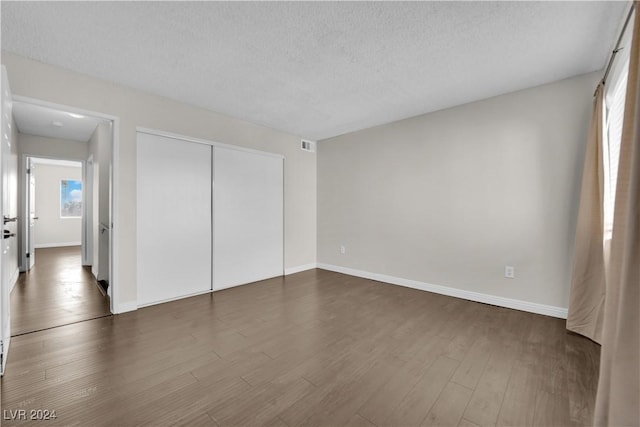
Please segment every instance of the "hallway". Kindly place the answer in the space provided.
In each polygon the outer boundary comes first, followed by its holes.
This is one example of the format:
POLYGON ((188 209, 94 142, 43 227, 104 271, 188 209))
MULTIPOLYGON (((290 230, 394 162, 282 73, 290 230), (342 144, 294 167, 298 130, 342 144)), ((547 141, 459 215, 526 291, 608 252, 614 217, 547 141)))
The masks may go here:
POLYGON ((48 248, 35 249, 36 260, 34 268, 29 272, 21 274, 11 294, 11 335, 14 336, 110 315, 109 298, 101 293, 89 269, 82 267, 80 246, 70 247, 48 248))

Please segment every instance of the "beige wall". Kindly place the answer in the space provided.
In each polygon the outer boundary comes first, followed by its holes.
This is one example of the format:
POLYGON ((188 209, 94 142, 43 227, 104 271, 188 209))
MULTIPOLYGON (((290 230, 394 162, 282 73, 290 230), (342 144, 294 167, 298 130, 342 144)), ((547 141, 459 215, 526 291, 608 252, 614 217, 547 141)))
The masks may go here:
POLYGON ((67 246, 72 244, 81 245, 81 232, 82 222, 81 218, 60 218, 60 181, 64 179, 70 179, 82 181, 82 167, 61 166, 44 164, 34 165, 36 187, 35 198, 36 215, 39 219, 35 223, 34 227, 35 247, 44 247, 67 246))
POLYGON ((89 151, 87 143, 61 139, 43 137, 18 133, 19 148, 20 156, 27 155, 38 157, 60 159, 66 160, 83 161, 87 159, 89 151))
MULTIPOLYGON (((14 94, 116 116, 120 119, 118 160, 119 170, 115 177, 116 185, 119 189, 118 218, 116 237, 119 269, 117 273, 118 289, 114 296, 116 304, 130 308, 137 298, 136 271, 136 125, 285 155, 285 267, 290 268, 316 262, 316 156, 299 149, 300 137, 278 131, 139 91, 56 67, 30 60, 10 53, 2 52, 2 63, 6 66, 12 90, 14 94)), ((201 84, 217 84, 213 81, 201 84)))
POLYGON ((485 294, 562 308, 567 308, 572 264, 574 233, 584 146, 595 86, 600 74, 593 73, 326 140, 318 143, 318 262, 485 294), (515 266, 515 279, 504 279, 504 265, 515 266), (340 245, 346 246, 346 254, 340 254, 340 245))

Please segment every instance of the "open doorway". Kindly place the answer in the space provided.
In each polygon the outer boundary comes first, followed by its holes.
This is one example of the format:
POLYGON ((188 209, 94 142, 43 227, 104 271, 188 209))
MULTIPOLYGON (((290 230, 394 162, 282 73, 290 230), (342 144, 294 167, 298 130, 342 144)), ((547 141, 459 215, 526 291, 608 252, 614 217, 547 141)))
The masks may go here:
POLYGON ((34 253, 36 248, 69 247, 82 247, 83 209, 83 186, 83 163, 78 161, 64 160, 26 156, 26 193, 25 197, 27 217, 26 222, 26 236, 27 246, 25 256, 27 260, 26 270, 32 270, 36 258, 34 253))
POLYGON ((14 100, 13 113, 18 130, 19 176, 19 257, 21 274, 11 296, 11 335, 16 335, 110 315, 111 311, 109 278, 111 269, 111 192, 113 125, 110 120, 30 100, 14 100))

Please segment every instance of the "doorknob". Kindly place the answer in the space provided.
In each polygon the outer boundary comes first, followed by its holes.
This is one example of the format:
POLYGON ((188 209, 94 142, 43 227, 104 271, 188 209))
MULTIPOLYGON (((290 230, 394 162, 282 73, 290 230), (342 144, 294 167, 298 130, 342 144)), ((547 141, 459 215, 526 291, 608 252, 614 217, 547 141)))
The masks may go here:
POLYGON ((9 222, 15 222, 17 221, 17 217, 9 218, 11 217, 4 216, 3 218, 4 224, 8 223, 9 222))

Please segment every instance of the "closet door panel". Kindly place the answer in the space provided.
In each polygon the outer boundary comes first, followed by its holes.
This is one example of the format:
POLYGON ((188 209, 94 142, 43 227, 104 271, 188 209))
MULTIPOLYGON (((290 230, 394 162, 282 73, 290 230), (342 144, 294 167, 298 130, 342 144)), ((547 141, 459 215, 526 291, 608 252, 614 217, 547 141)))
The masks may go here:
POLYGON ((265 154, 215 147, 214 158, 214 289, 222 289, 277 276, 283 275, 283 158, 265 154))
POLYGON ((205 292, 212 287, 212 146, 144 133, 138 133, 137 146, 137 265, 138 305, 147 305, 205 292))

